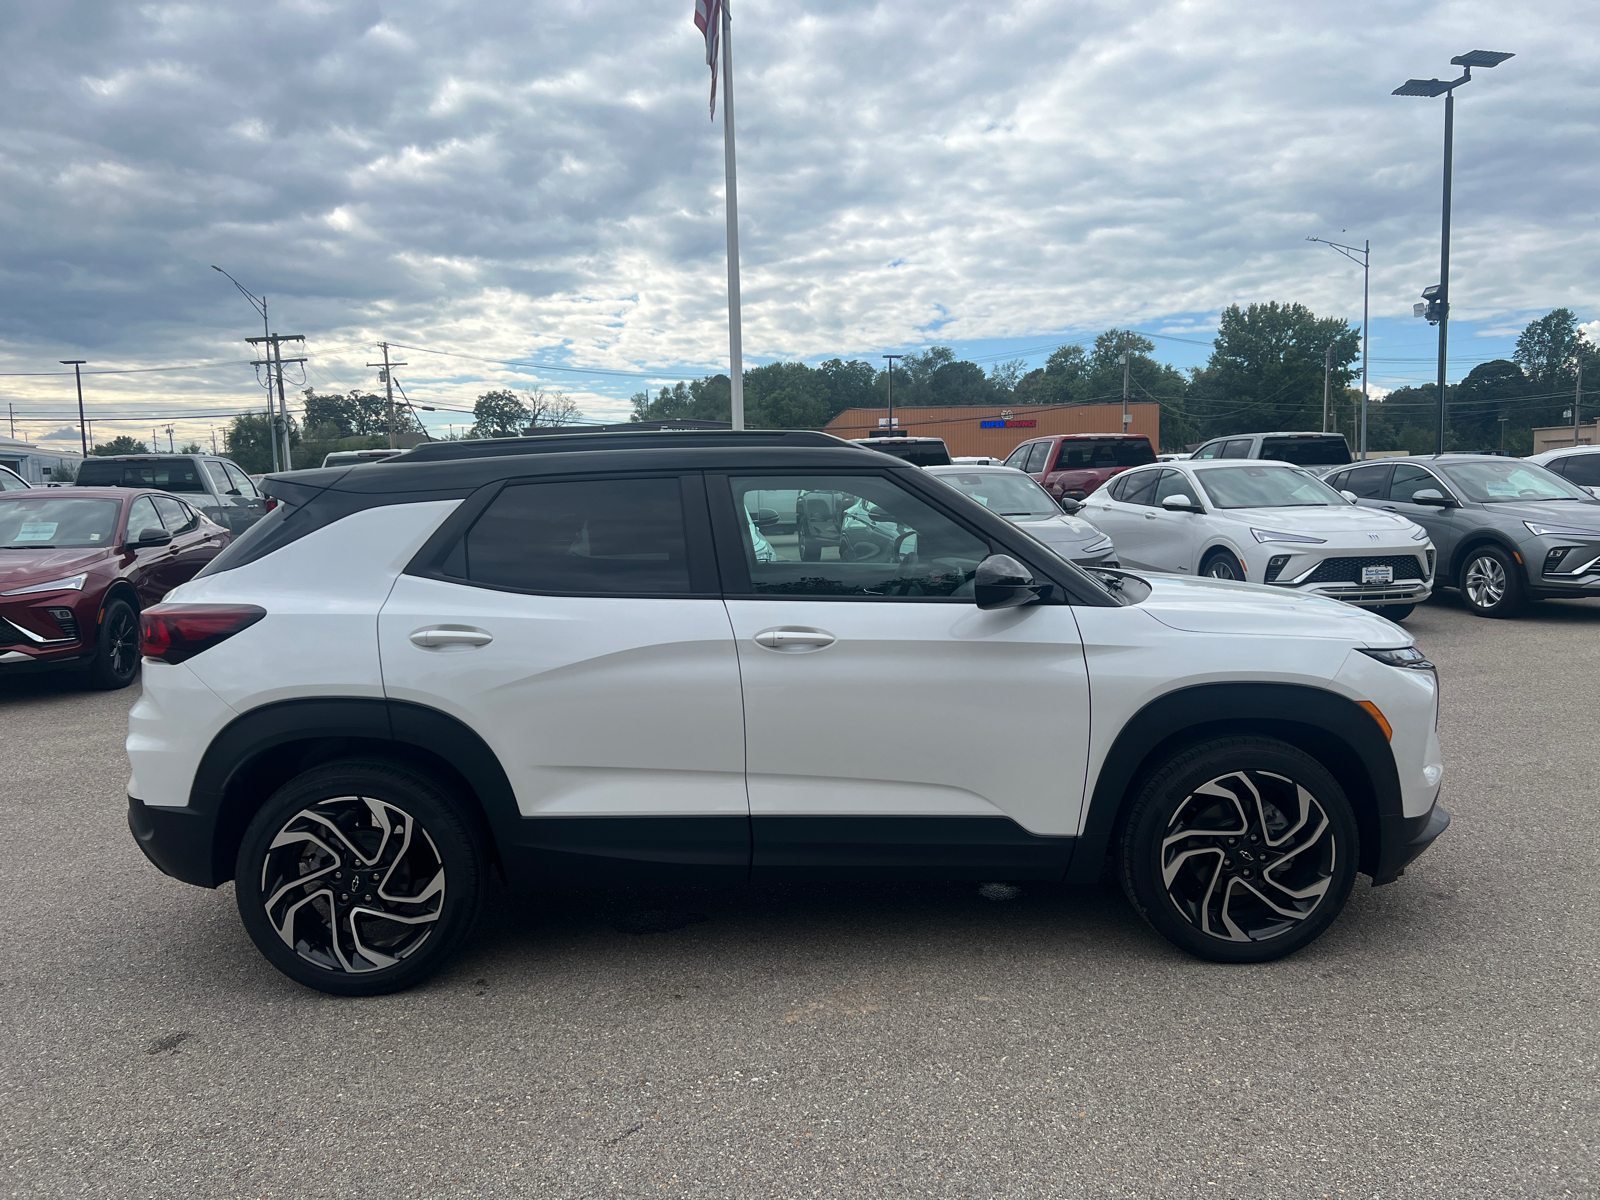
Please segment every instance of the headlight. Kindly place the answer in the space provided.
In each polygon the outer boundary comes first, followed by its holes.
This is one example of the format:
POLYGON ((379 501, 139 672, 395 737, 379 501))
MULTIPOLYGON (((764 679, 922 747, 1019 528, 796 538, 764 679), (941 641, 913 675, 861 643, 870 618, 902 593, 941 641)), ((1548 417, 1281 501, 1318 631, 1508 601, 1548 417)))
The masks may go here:
POLYGON ((1525 520, 1524 525, 1533 534, 1537 536, 1553 535, 1558 536, 1571 536, 1600 537, 1600 530, 1587 529, 1525 520))
POLYGON ((81 573, 74 576, 53 581, 31 585, 6 591, 0 595, 13 596, 63 590, 81 590, 87 578, 87 573, 81 573))
POLYGON ((1419 541, 1425 541, 1429 536, 1428 531, 1424 528, 1418 527, 1417 531, 1412 536, 1412 540, 1419 541))
POLYGON ((1301 534, 1265 530, 1252 528, 1251 533, 1259 543, 1269 543, 1273 542, 1303 544, 1325 544, 1326 540, 1301 534))
POLYGON ((1360 648, 1361 652, 1378 661, 1399 668, 1422 670, 1437 670, 1434 666, 1416 646, 1395 649, 1376 649, 1360 648))

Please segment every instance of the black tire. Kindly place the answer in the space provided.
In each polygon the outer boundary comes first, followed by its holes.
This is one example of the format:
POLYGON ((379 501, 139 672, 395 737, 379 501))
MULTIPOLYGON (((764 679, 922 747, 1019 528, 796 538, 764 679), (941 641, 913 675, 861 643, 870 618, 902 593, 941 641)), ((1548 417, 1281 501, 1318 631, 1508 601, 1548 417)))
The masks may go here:
POLYGON ((139 619, 132 606, 125 600, 117 598, 105 604, 96 638, 94 658, 84 678, 88 687, 99 690, 116 690, 128 686, 139 672, 141 661, 139 650, 139 619))
POLYGON ((1476 615, 1488 618, 1505 618, 1515 616, 1525 607, 1527 599, 1521 567, 1508 552, 1497 545, 1489 544, 1472 548, 1463 560, 1458 579, 1458 589, 1467 609, 1476 615))
POLYGON ((351 759, 313 768, 280 787, 258 812, 244 834, 236 862, 236 900, 245 928, 266 958, 289 978, 316 990, 340 996, 376 996, 413 987, 437 969, 458 947, 476 920, 486 876, 485 852, 456 799, 431 778, 407 767, 378 760, 351 759), (309 837, 273 848, 273 842, 299 831, 309 837), (292 884, 293 878, 314 876, 315 887, 292 884), (278 931, 281 926, 296 940, 292 947, 278 931))
POLYGON ((1201 576, 1239 581, 1244 581, 1246 577, 1244 568, 1235 555, 1228 551, 1218 549, 1208 554, 1202 564, 1200 572, 1201 576))
POLYGON ((1375 606, 1372 611, 1381 616, 1395 622, 1403 621, 1412 614, 1415 608, 1415 604, 1400 604, 1375 606))
POLYGON ((1119 853, 1119 870, 1127 897, 1148 923, 1172 943, 1203 959, 1234 964, 1283 959, 1316 939, 1340 914, 1354 882, 1360 840, 1350 803, 1332 774, 1306 753, 1284 742, 1261 736, 1236 736, 1197 744, 1179 752, 1147 778, 1128 816, 1119 853), (1185 827, 1195 832, 1179 841, 1185 827))
POLYGON ((806 562, 816 562, 821 560, 821 546, 807 538, 803 530, 797 530, 797 535, 800 559, 806 562))

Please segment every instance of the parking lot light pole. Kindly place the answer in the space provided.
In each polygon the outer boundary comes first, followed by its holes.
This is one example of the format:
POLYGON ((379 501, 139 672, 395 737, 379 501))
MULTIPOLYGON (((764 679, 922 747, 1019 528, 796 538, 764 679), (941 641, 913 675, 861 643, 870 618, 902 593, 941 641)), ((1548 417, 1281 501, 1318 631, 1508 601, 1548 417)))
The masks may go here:
POLYGON ((888 360, 887 379, 888 429, 892 437, 894 429, 894 418, 892 393, 894 361, 905 356, 901 354, 885 354, 881 357, 888 360))
POLYGON ((1368 395, 1368 346, 1370 279, 1370 240, 1364 241, 1364 246, 1360 249, 1315 237, 1307 237, 1308 241, 1329 245, 1346 257, 1362 265, 1364 274, 1363 295, 1362 352, 1362 391, 1358 454, 1358 461, 1363 461, 1367 458, 1368 439, 1367 435, 1368 395))
POLYGON ((73 365, 77 389, 77 394, 80 417, 80 435, 83 459, 87 459, 89 452, 81 379, 81 366, 85 364, 86 360, 58 360, 64 365, 73 365))
POLYGON ((1454 89, 1470 81, 1472 67, 1492 68, 1512 57, 1512 53, 1475 50, 1452 58, 1451 63, 1463 68, 1463 75, 1452 81, 1411 79, 1393 91, 1392 95, 1433 98, 1442 94, 1446 97, 1445 108, 1443 179, 1441 234, 1441 265, 1437 296, 1439 312, 1437 426, 1436 454, 1442 454, 1445 448, 1447 343, 1448 331, 1449 256, 1453 159, 1453 133, 1454 89))

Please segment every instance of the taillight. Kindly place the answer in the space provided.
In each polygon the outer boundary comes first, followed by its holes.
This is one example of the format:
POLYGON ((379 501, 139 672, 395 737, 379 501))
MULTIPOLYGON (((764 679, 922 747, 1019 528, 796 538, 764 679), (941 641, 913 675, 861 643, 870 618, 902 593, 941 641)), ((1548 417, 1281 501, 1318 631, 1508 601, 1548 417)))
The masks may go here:
POLYGON ((255 605, 215 605, 174 603, 155 606, 141 613, 141 652, 143 656, 174 664, 182 662, 225 640, 263 618, 267 611, 255 605))
POLYGON ((276 508, 278 501, 275 499, 269 497, 265 499, 265 511, 269 512, 276 508))

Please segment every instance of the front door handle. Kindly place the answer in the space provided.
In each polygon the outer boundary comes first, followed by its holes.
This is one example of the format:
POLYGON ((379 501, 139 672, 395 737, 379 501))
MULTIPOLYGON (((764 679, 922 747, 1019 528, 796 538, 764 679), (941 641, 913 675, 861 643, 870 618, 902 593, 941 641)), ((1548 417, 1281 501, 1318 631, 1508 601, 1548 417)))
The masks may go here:
POLYGON ((799 652, 819 650, 831 645, 836 641, 834 636, 824 631, 812 629, 789 628, 766 630, 756 634, 754 640, 763 647, 782 652, 799 652))
POLYGON ((455 626, 434 626, 417 630, 409 635, 409 640, 415 645, 422 648, 430 648, 448 646, 469 646, 473 647, 487 645, 493 641, 493 636, 486 631, 474 628, 455 626))
POLYGON ((1146 520, 1155 520, 1157 516, 1157 512, 1146 512, 1144 516, 1146 520))
POLYGON ((1394 506, 1390 505, 1382 505, 1383 511, 1396 512, 1398 511, 1394 506))

